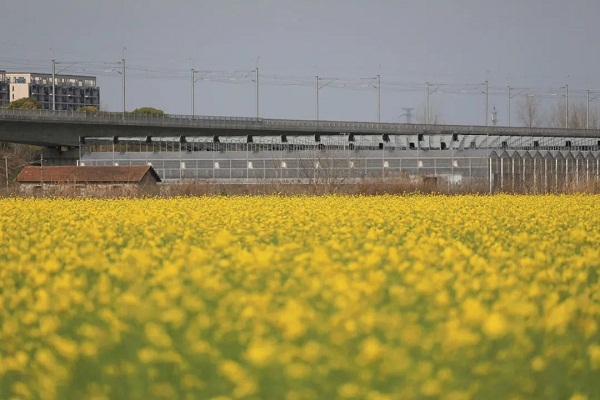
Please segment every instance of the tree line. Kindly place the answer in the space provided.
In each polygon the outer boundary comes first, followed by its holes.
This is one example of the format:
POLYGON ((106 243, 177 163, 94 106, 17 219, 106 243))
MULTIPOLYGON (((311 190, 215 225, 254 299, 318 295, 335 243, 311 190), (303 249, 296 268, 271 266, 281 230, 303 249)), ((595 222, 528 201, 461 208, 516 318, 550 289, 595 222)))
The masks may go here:
MULTIPOLYGON (((596 109, 590 107, 588 112, 588 100, 569 102, 568 113, 568 125, 567 122, 567 109, 565 101, 559 102, 545 109, 542 106, 540 98, 535 96, 528 95, 516 102, 514 109, 514 115, 511 125, 515 126, 518 125, 530 128, 536 127, 543 128, 562 128, 581 129, 592 128, 600 128, 600 115, 596 109)), ((431 104, 429 110, 429 117, 426 104, 419 108, 414 115, 417 123, 426 124, 428 119, 434 125, 442 123, 438 105, 431 104)))
MULTIPOLYGON (((6 108, 11 109, 29 109, 31 110, 42 109, 42 103, 32 97, 22 98, 14 101, 7 105, 6 108)), ((129 113, 137 114, 141 114, 164 115, 164 111, 153 107, 149 107, 141 107, 133 110, 129 113)), ((98 107, 89 105, 80 107, 77 111, 80 112, 101 112, 98 107)))
POLYGON ((556 104, 546 110, 542 109, 540 99, 534 96, 525 96, 524 99, 518 102, 517 115, 521 123, 526 127, 541 127, 582 129, 591 128, 596 128, 600 127, 600 119, 597 110, 593 109, 589 109, 589 104, 585 100, 568 104, 568 113, 565 101, 556 104))

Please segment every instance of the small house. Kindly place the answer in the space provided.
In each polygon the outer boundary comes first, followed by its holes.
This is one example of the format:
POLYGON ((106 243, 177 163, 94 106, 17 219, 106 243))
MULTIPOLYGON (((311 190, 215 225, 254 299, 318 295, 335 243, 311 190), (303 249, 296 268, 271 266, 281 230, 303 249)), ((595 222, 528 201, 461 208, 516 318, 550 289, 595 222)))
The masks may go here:
POLYGON ((152 166, 143 165, 140 166, 26 166, 19 174, 16 179, 22 193, 36 194, 43 191, 53 193, 89 194, 121 189, 128 192, 136 190, 141 187, 155 185, 162 181, 152 166))

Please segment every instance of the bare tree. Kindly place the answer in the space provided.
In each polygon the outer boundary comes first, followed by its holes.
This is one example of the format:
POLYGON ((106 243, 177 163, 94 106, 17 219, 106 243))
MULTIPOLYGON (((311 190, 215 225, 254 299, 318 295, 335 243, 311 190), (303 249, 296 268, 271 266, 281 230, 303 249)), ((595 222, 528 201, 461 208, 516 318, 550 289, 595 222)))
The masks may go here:
MULTIPOLYGON (((587 126, 588 115, 586 101, 581 101, 576 103, 570 104, 569 111, 569 118, 568 127, 575 129, 585 129, 587 126)), ((546 124, 548 127, 563 128, 565 127, 566 112, 565 103, 564 101, 557 103, 551 108, 546 116, 546 124)), ((590 109, 589 116, 589 127, 594 128, 599 126, 599 116, 597 111, 593 109, 590 109)))
POLYGON ((586 110, 584 102, 579 102, 574 104, 570 107, 569 114, 569 121, 568 125, 570 128, 581 129, 586 128, 586 110))
POLYGON ((296 153, 299 171, 298 171, 300 180, 308 183, 316 189, 320 188, 327 193, 336 193, 341 186, 351 181, 352 179, 355 157, 354 153, 350 151, 338 150, 314 149, 313 150, 296 153))
POLYGON ((560 102, 549 108, 547 112, 544 117, 544 126, 547 127, 557 128, 558 127, 565 127, 564 117, 565 119, 565 109, 564 102, 560 103, 560 102))
MULTIPOLYGON (((589 128, 600 128, 600 116, 597 109, 593 109, 591 107, 589 110, 589 128)), ((586 117, 587 115, 587 104, 586 106, 586 117)), ((587 128, 587 124, 586 122, 586 126, 587 128)))
POLYGON ((527 95, 519 102, 518 109, 518 116, 521 121, 525 127, 531 128, 539 125, 540 121, 540 102, 538 98, 533 95, 527 95))

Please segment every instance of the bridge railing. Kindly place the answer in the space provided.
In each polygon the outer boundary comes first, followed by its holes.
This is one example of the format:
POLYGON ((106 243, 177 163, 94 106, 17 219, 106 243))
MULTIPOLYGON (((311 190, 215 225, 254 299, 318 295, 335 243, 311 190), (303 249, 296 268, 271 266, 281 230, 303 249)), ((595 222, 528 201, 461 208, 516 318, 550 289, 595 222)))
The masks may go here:
POLYGON ((532 136, 600 138, 600 129, 536 128, 460 125, 439 125, 336 121, 295 120, 289 119, 269 119, 245 117, 199 116, 168 114, 146 114, 127 112, 107 112, 101 111, 91 112, 13 109, 0 108, 0 120, 27 120, 43 122, 82 122, 89 124, 132 125, 179 128, 195 128, 238 129, 243 135, 245 130, 272 131, 274 135, 282 134, 286 131, 293 131, 311 133, 399 134, 449 134, 476 135, 487 134, 497 136, 532 136))
POLYGON ((114 121, 119 122, 123 121, 150 122, 165 121, 192 124, 207 121, 230 122, 260 122, 262 119, 247 117, 196 116, 172 114, 152 114, 128 112, 124 113, 120 112, 88 111, 43 110, 19 109, 0 108, 0 116, 9 117, 20 117, 26 119, 41 119, 49 121, 56 120, 85 120, 97 122, 114 121))
POLYGON ((595 137, 600 139, 600 129, 543 128, 533 127, 529 128, 521 127, 478 126, 468 125, 446 125, 438 124, 434 125, 422 124, 388 123, 362 122, 328 121, 298 120, 264 119, 262 128, 289 129, 295 126, 298 130, 331 131, 349 133, 412 134, 425 133, 450 135, 454 133, 464 135, 476 135, 487 134, 495 136, 538 136, 561 137, 595 137))

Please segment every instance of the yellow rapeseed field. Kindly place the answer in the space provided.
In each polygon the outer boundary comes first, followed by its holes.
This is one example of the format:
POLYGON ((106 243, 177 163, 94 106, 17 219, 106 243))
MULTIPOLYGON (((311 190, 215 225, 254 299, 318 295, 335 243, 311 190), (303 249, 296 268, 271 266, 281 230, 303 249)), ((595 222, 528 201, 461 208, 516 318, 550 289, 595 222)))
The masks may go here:
POLYGON ((373 400, 396 399, 600 399, 600 196, 414 196, 398 197, 260 197, 92 200, 88 199, 2 199, 0 207, 0 399, 366 399, 373 400))

